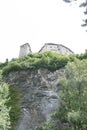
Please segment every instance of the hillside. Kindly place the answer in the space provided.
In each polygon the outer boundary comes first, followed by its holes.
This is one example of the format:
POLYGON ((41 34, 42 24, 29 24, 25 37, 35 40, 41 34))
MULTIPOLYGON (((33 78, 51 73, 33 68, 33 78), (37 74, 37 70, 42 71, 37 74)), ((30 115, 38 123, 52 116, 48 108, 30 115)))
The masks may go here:
MULTIPOLYGON (((73 64, 77 58, 80 61, 77 61, 79 65, 83 65, 80 67, 81 73, 81 74, 85 72, 85 70, 84 63, 87 67, 87 63, 86 61, 87 57, 87 53, 79 55, 75 55, 75 54, 67 56, 62 55, 50 52, 44 52, 46 53, 39 54, 37 53, 32 55, 32 54, 23 58, 17 59, 12 59, 10 62, 6 63, 2 63, 0 64, 1 72, 1 81, 0 88, 2 96, 0 97, 1 102, 5 102, 0 104, 1 105, 1 109, 0 113, 2 113, 2 116, 0 116, 0 126, 1 130, 34 130, 38 129, 45 130, 51 130, 51 128, 49 125, 45 127, 41 128, 40 127, 44 125, 45 122, 48 122, 52 120, 52 119, 51 115, 55 112, 60 108, 61 101, 60 97, 62 98, 59 93, 62 88, 62 84, 60 82, 61 76, 62 78, 65 74, 65 69, 68 63, 69 63, 73 64), (2 110, 6 110, 4 114, 3 115, 2 110), (3 92, 5 96, 3 98, 3 92), (81 71, 82 66, 84 67, 81 71), (6 87, 4 89, 3 85, 4 86, 6 87), (4 123, 4 121, 6 122, 8 123, 4 123)), ((62 125, 59 120, 59 118, 56 125, 57 129, 62 130, 63 123, 62 125)), ((69 73, 72 69, 71 69, 67 72, 69 73)), ((54 126, 56 122, 57 121, 54 121, 54 126)), ((77 70, 77 68, 74 73, 74 75, 77 70)), ((63 116, 61 112, 60 112, 62 117, 63 116)))

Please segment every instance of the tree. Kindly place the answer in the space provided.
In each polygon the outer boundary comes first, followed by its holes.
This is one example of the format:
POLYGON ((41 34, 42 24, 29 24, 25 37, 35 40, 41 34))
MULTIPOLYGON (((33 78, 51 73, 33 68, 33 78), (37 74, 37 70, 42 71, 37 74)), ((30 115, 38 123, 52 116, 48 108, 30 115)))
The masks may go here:
POLYGON ((11 124, 10 123, 10 118, 9 113, 10 109, 6 106, 6 102, 7 103, 9 99, 8 98, 9 92, 9 88, 7 84, 5 83, 0 83, 0 130, 9 130, 11 124))
MULTIPOLYGON (((86 2, 82 2, 80 5, 80 7, 84 7, 85 8, 84 15, 87 15, 87 0, 84 1, 86 2)), ((86 19, 82 21, 85 22, 80 26, 85 27, 87 26, 87 17, 86 19)), ((78 0, 63 0, 64 2, 69 3, 76 1, 80 1, 78 0)), ((86 29, 86 31, 87 31, 87 30, 86 29)))
POLYGON ((81 60, 83 61, 77 60, 76 60, 72 63, 68 63, 65 70, 65 74, 62 80, 61 81, 62 88, 59 93, 62 100, 62 103, 58 111, 54 115, 54 117, 58 118, 63 123, 68 123, 67 130, 82 130, 87 128, 87 60, 81 60))

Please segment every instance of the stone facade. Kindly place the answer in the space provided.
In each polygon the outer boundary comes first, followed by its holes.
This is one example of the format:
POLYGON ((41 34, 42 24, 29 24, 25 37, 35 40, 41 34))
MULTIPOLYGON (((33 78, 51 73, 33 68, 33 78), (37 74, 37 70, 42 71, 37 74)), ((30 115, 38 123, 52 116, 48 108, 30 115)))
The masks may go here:
POLYGON ((64 54, 72 54, 73 52, 68 48, 60 44, 47 43, 41 48, 42 49, 38 52, 41 53, 48 51, 52 51, 60 54, 66 55, 64 54))
POLYGON ((20 46, 19 58, 20 58, 32 53, 30 45, 27 43, 24 44, 20 46))
MULTIPOLYGON (((45 44, 40 50, 38 53, 42 53, 48 51, 52 51, 63 55, 72 54, 73 54, 73 51, 72 51, 68 48, 61 44, 47 43, 45 43, 45 44)), ((27 43, 24 44, 20 46, 19 58, 20 58, 32 53, 30 45, 27 43)))

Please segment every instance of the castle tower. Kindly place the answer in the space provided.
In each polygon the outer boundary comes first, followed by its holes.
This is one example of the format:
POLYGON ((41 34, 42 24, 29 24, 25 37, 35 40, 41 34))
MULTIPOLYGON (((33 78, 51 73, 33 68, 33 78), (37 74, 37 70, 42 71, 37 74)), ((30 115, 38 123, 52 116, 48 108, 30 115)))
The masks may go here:
POLYGON ((30 43, 26 43, 20 46, 19 58, 26 56, 27 56, 27 55, 32 53, 31 48, 29 44, 30 43))

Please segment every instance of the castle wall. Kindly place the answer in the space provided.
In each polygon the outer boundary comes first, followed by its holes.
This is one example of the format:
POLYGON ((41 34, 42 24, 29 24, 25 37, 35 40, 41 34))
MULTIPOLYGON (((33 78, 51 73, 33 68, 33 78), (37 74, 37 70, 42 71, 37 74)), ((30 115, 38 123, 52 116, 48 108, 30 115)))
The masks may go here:
MULTIPOLYGON (((47 43, 41 48, 42 49, 38 52, 41 53, 48 51, 52 51, 56 53, 58 53, 64 55, 73 54, 73 52, 68 48, 60 44, 47 43)), ((27 43, 25 44, 20 46, 19 58, 26 56, 27 56, 27 55, 32 53, 30 45, 27 43)))
POLYGON ((27 43, 21 46, 20 47, 19 58, 20 58, 32 53, 31 50, 30 45, 27 43))
POLYGON ((60 44, 46 43, 41 49, 39 52, 42 53, 47 51, 51 51, 61 54, 65 55, 66 54, 72 54, 73 52, 68 48, 60 44))

